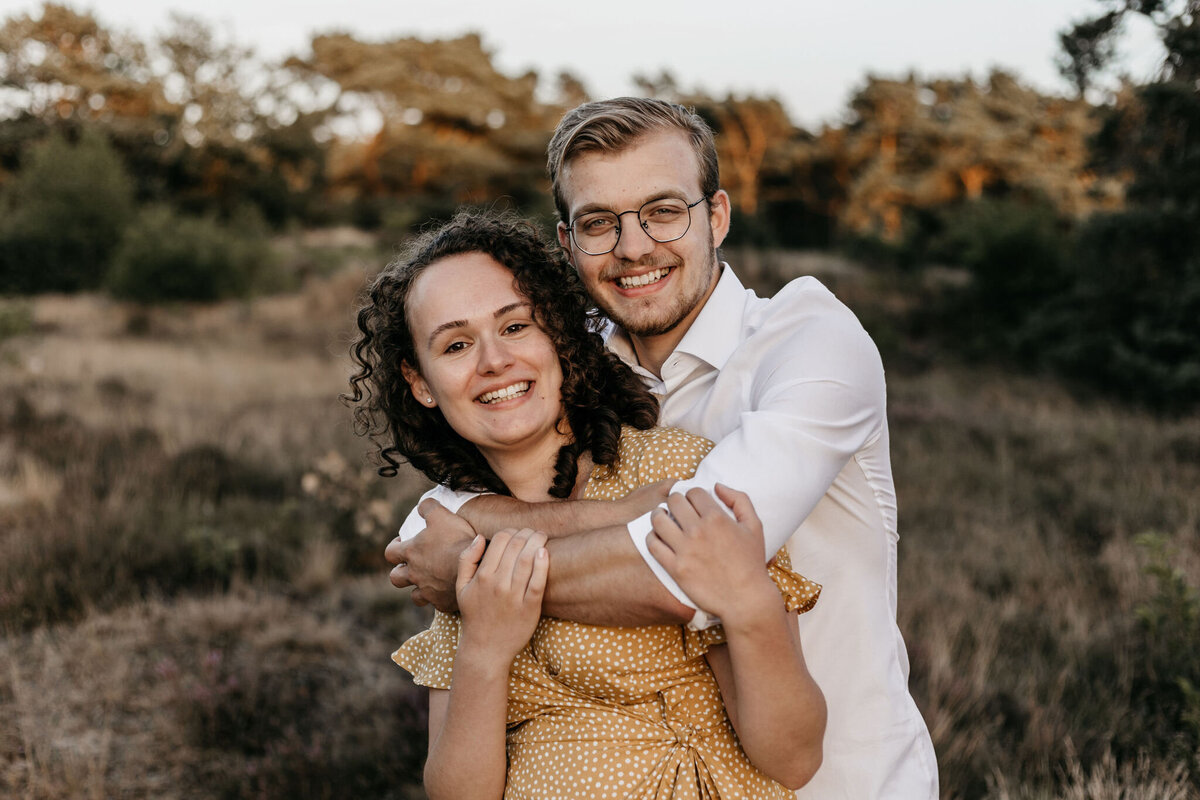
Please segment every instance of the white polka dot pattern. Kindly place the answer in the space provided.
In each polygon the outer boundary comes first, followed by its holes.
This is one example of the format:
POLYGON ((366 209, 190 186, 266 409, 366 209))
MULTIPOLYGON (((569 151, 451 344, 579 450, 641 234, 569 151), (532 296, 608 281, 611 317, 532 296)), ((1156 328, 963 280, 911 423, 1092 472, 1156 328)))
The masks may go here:
MULTIPOLYGON (((508 771, 505 800, 582 800, 605 798, 728 800, 735 798, 792 800, 794 794, 750 765, 726 716, 718 687, 703 655, 710 645, 725 641, 720 627, 697 633, 677 624, 628 628, 594 626, 543 617, 527 648, 514 659, 510 674, 507 739, 508 771)), ((619 445, 619 462, 614 468, 596 467, 584 491, 588 499, 616 499, 641 486, 666 478, 687 479, 713 444, 678 429, 625 430, 619 445)), ((408 640, 392 657, 396 663, 413 673, 415 683, 434 688, 450 688, 460 618, 438 612, 430 628, 408 640)), ((821 587, 790 571, 787 550, 780 550, 769 570, 790 610, 808 610, 815 603, 821 587)))

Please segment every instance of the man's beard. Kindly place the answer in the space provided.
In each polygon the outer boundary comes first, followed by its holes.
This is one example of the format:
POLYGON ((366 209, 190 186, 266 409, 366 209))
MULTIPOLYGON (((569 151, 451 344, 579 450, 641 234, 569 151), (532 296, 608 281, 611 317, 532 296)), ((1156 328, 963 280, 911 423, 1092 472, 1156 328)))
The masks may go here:
MULTIPOLYGON (((628 314, 599 302, 600 307, 610 319, 632 336, 643 337, 655 337, 669 332, 681 323, 703 299, 711 286, 713 275, 717 267, 716 248, 710 247, 705 259, 704 278, 693 287, 685 287, 684 292, 676 295, 665 310, 653 317, 643 314, 628 314)), ((679 269, 683 262, 676 260, 661 263, 641 262, 638 266, 657 268, 667 266, 679 269)), ((654 308, 653 300, 646 302, 645 308, 654 308)), ((622 308, 628 311, 629 303, 622 308)), ((612 280, 605 275, 604 280, 612 280)))

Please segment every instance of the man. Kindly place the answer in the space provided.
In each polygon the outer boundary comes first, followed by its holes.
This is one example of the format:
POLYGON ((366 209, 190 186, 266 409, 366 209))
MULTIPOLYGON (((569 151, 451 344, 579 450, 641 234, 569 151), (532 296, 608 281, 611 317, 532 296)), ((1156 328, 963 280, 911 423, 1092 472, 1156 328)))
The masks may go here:
MULTIPOLYGON (((798 798, 937 798, 936 762, 927 729, 907 690, 908 658, 896 621, 896 514, 888 444, 883 371, 877 350, 852 313, 811 277, 794 281, 769 300, 754 297, 716 255, 730 227, 730 200, 720 186, 713 134, 698 117, 679 106, 655 100, 624 98, 582 105, 562 118, 549 146, 549 167, 558 214, 558 238, 597 304, 613 322, 608 344, 638 372, 662 401, 661 422, 705 436, 717 443, 692 480, 674 485, 673 491, 709 489, 719 482, 748 492, 763 523, 768 554, 786 543, 797 570, 825 586, 818 607, 798 620, 807 659, 829 707, 823 765, 798 798)), ((646 548, 656 496, 645 492, 623 505, 572 502, 524 506, 509 498, 460 496, 441 490, 419 507, 428 528, 413 514, 388 552, 396 586, 416 585, 418 600, 453 606, 454 557, 477 531, 486 535, 505 527, 535 527, 551 534, 551 574, 544 601, 544 613, 586 622, 627 625, 682 621, 701 627, 712 622, 675 584, 646 548)))

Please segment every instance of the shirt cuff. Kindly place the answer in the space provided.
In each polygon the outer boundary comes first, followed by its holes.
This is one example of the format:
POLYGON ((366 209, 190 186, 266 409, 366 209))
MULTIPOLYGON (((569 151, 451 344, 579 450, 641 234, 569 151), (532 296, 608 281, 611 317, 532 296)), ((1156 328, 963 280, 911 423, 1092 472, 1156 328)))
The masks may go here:
POLYGON ((403 541, 413 538, 426 528, 425 521, 419 514, 417 509, 422 501, 429 498, 435 499, 449 511, 455 514, 468 501, 480 495, 480 493, 455 491, 441 485, 437 485, 423 494, 414 506, 399 530, 398 535, 403 541))
MULTIPOLYGON (((652 529, 650 519, 653 511, 634 520, 627 525, 627 529, 636 548, 655 576, 674 597, 684 604, 697 610, 687 626, 694 630, 701 630, 720 623, 720 619, 698 608, 649 551, 646 541, 652 529)), ((666 508, 665 503, 661 508, 666 508)))

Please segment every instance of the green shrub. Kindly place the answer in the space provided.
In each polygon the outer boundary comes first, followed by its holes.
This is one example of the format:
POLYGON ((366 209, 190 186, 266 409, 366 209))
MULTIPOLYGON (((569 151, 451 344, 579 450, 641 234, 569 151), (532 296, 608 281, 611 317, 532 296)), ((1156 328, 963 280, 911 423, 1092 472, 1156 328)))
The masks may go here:
POLYGON ((67 292, 98 288, 133 211, 133 186, 120 158, 103 135, 85 130, 74 144, 57 135, 33 147, 24 167, 0 194, 0 292, 31 293, 50 291, 67 292))
POLYGON ((984 199, 964 204, 945 215, 942 231, 928 242, 925 260, 964 268, 970 279, 960 288, 948 290, 938 312, 942 329, 948 334, 948 339, 973 354, 1022 355, 1033 349, 1043 307, 1064 292, 1069 280, 1067 256, 1069 240, 1060 227, 1056 211, 1048 205, 1009 199, 984 199))
POLYGON ((181 216, 162 206, 145 209, 130 227, 106 280, 107 289, 116 297, 143 302, 183 300, 206 301, 246 295, 270 271, 272 254, 262 228, 251 221, 237 227, 221 225, 215 219, 181 216))
POLYGON ((1178 210, 1135 207, 1123 213, 1095 217, 1082 229, 1074 259, 1071 289, 1049 308, 1038 335, 1045 341, 1044 359, 1059 372, 1124 399, 1167 411, 1185 411, 1200 402, 1200 234, 1194 220, 1178 210))

